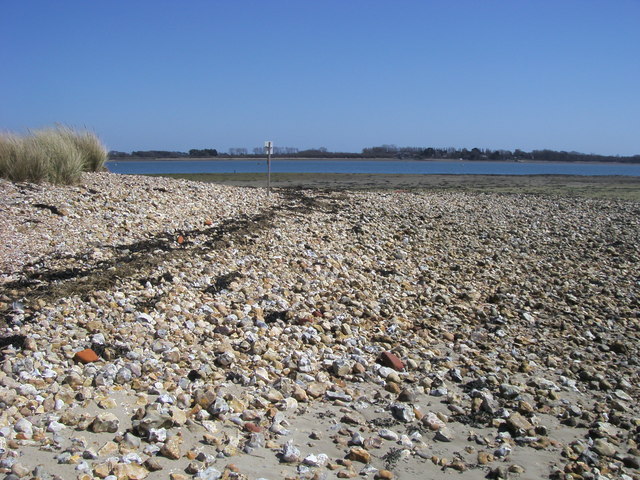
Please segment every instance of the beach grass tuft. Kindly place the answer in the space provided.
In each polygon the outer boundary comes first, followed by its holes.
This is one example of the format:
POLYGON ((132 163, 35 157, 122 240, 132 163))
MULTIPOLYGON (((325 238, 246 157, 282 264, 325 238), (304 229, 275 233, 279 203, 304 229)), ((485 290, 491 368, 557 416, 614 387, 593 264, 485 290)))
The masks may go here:
POLYGON ((0 133, 0 176, 13 181, 26 181, 38 183, 43 181, 47 181, 55 184, 74 184, 79 182, 83 171, 102 171, 107 158, 107 151, 95 134, 87 131, 77 131, 65 126, 36 130, 25 136, 21 136, 11 133, 0 133))

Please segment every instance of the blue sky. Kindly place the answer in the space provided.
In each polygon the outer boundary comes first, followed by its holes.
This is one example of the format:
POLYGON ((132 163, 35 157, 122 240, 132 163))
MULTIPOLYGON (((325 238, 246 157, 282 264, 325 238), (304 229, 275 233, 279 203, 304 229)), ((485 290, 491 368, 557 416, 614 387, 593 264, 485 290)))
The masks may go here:
POLYGON ((577 150, 586 153, 630 155, 640 153, 640 0, 441 0, 252 0, 170 1, 2 0, 0 22, 0 129, 20 132, 58 123, 97 131, 110 150, 217 148, 256 147, 271 139, 276 145, 302 148, 325 147, 332 151, 359 151, 364 147, 379 145, 577 150))

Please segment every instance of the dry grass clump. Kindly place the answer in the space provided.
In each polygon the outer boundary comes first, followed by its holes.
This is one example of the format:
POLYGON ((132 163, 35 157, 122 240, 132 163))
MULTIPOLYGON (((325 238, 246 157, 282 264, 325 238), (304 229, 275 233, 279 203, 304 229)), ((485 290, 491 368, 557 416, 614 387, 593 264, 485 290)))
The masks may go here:
POLYGON ((76 131, 64 126, 60 126, 55 129, 58 135, 67 139, 70 143, 74 144, 81 153, 83 157, 84 171, 101 171, 103 168, 108 156, 107 150, 94 133, 86 131, 76 131))
POLYGON ((101 171, 107 158, 107 151, 95 134, 84 131, 79 132, 63 126, 36 130, 23 137, 10 133, 0 133, 0 176, 13 181, 22 181, 39 182, 46 181, 57 184, 74 184, 79 182, 83 171, 101 171))

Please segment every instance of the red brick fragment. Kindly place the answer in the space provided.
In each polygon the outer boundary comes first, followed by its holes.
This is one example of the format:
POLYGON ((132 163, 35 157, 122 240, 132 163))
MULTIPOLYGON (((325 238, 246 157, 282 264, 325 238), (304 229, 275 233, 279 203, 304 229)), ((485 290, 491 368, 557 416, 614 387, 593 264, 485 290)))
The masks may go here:
POLYGON ((378 363, 382 364, 382 365, 393 369, 399 371, 403 370, 405 366, 403 362, 394 354, 390 352, 386 351, 381 353, 378 359, 378 363))
POLYGON ((75 353, 73 358, 74 360, 85 364, 95 362, 99 360, 99 358, 95 351, 91 349, 86 349, 75 353))

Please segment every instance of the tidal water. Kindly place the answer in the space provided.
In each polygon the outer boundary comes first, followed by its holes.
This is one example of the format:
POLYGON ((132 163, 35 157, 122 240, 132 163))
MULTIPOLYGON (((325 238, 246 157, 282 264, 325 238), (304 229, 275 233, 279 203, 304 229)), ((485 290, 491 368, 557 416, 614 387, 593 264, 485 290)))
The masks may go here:
MULTIPOLYGON (((287 160, 273 159, 271 163, 271 171, 277 173, 353 173, 376 174, 456 174, 499 175, 581 175, 585 176, 606 175, 640 176, 640 164, 565 163, 502 162, 474 161, 470 162, 456 161, 376 160, 287 160)), ((261 159, 243 160, 226 160, 191 160, 109 161, 106 165, 110 172, 126 174, 211 173, 251 173, 266 172, 267 162, 261 159)))

